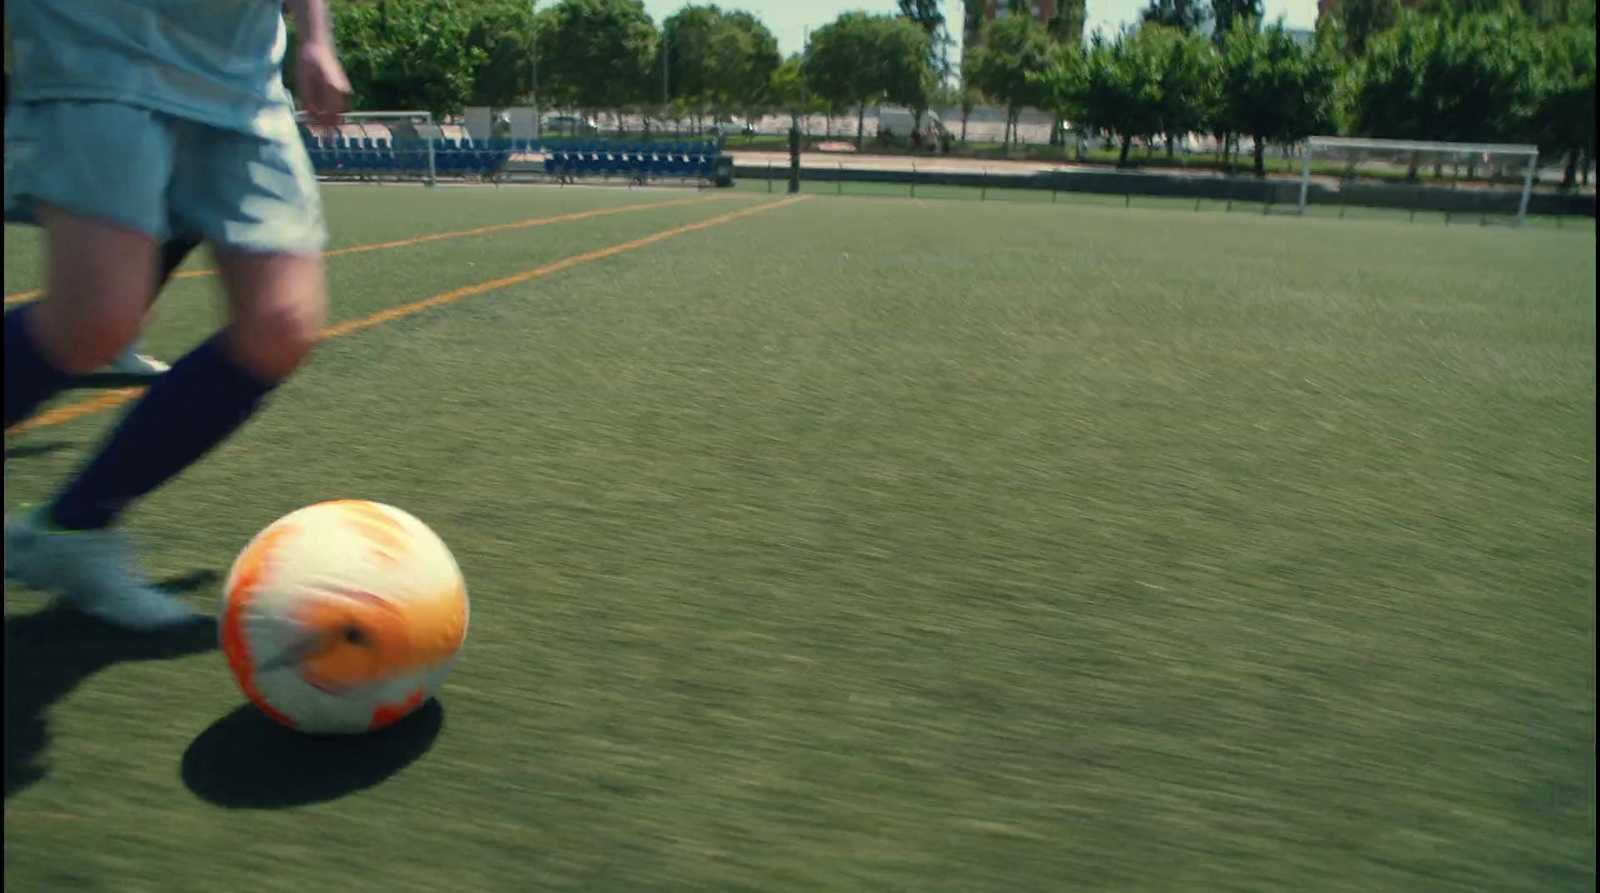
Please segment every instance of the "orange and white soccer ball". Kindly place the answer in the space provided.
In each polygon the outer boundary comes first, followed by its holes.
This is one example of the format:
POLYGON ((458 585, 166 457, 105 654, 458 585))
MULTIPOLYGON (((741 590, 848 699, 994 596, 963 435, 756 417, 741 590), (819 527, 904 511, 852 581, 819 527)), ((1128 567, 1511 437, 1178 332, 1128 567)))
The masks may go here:
POLYGON ((238 556, 227 578, 221 628, 221 648, 242 691, 264 713, 283 724, 310 734, 354 734, 382 728, 406 717, 436 695, 465 640, 470 610, 464 581, 451 552, 430 528, 403 510, 373 502, 350 500, 315 504, 284 516, 257 535, 238 556))

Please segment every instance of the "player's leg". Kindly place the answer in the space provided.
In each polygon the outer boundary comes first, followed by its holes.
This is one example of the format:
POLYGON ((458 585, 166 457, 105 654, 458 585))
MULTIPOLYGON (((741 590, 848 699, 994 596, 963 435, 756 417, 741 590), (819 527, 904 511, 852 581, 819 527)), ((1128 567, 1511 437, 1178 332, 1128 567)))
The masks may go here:
MULTIPOLYGON (((190 352, 162 374, 116 428, 99 452, 56 498, 42 522, 51 530, 105 532, 131 502, 155 489, 202 457, 248 420, 272 390, 295 370, 317 341, 327 308, 320 248, 324 237, 314 177, 288 115, 286 138, 268 140, 180 122, 179 162, 171 193, 174 215, 216 245, 232 313, 231 325, 190 352)), ((146 591, 137 599, 123 595, 110 600, 111 608, 89 608, 100 616, 125 626, 149 628, 183 620, 188 612, 174 599, 155 600, 146 591)), ((107 581, 104 590, 125 593, 130 584, 107 581)))
MULTIPOLYGON (((166 237, 166 194, 174 152, 172 132, 147 111, 106 103, 43 104, 31 112, 39 154, 22 156, 7 178, 7 213, 38 220, 46 232, 48 284, 44 298, 6 316, 7 426, 23 418, 67 378, 100 369, 135 338, 158 278, 158 241, 166 237), (108 146, 105 135, 115 133, 118 142, 108 146)), ((193 615, 185 604, 139 582, 128 544, 115 530, 61 525, 48 507, 6 519, 5 572, 37 588, 55 591, 84 612, 128 627, 153 628, 184 621, 193 615)))
POLYGON ((147 112, 105 103, 38 103, 9 109, 6 124, 5 212, 7 220, 40 224, 45 228, 47 294, 5 315, 5 427, 24 420, 72 378, 102 367, 135 338, 158 277, 156 242, 165 235, 165 183, 170 167, 170 138, 149 125, 147 112), (121 133, 115 150, 105 145, 106 133, 121 133))
MULTIPOLYGON (((147 354, 139 352, 139 345, 135 343, 121 353, 111 363, 110 370, 118 375, 139 376, 152 376, 164 373, 171 368, 168 364, 147 354)), ((190 254, 199 245, 200 239, 187 235, 169 238, 162 246, 162 266, 153 299, 182 265, 190 254)))
POLYGON ((31 416, 37 407, 60 390, 71 378, 100 368, 136 336, 149 302, 148 292, 155 277, 155 241, 148 236, 102 220, 51 208, 40 208, 39 216, 45 224, 48 279, 47 295, 5 315, 5 422, 7 429, 31 416))

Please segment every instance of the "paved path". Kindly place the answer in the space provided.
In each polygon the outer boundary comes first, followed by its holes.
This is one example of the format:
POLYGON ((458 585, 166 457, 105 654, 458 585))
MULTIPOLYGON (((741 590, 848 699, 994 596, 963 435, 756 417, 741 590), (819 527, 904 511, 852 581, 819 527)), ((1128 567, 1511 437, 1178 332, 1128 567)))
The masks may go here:
MULTIPOLYGON (((833 168, 841 166, 852 169, 908 171, 915 169, 921 171, 979 173, 986 170, 992 173, 1027 174, 1057 170, 1096 169, 1092 166, 1020 160, 991 160, 941 156, 911 156, 807 152, 801 154, 802 168, 833 168)), ((775 169, 788 167, 789 157, 787 152, 741 151, 735 148, 727 151, 737 164, 757 167, 770 165, 775 169)))
MULTIPOLYGON (((801 167, 806 168, 844 168, 862 170, 909 171, 941 172, 1028 175, 1046 172, 1071 171, 1089 171, 1107 174, 1120 173, 1110 166, 1059 162, 931 156, 873 155, 869 154, 804 152, 801 156, 801 167)), ((786 152, 741 151, 735 148, 726 152, 733 157, 735 165, 758 167, 770 165, 774 170, 787 169, 789 158, 786 152)), ((1225 177, 1221 173, 1203 169, 1147 167, 1129 174, 1158 174, 1167 173, 1192 177, 1225 177)), ((1269 169, 1268 179, 1299 181, 1299 174, 1269 169)), ((1313 180, 1335 183, 1337 178, 1313 177, 1313 180)))

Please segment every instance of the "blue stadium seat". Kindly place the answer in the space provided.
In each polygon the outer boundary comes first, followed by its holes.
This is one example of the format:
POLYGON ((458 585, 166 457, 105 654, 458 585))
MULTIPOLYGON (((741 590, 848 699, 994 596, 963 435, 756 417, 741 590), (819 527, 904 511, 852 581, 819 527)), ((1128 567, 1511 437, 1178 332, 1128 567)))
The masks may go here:
POLYGON ((650 166, 650 172, 653 176, 660 177, 666 177, 671 175, 672 171, 671 155, 668 152, 664 151, 654 156, 650 166))

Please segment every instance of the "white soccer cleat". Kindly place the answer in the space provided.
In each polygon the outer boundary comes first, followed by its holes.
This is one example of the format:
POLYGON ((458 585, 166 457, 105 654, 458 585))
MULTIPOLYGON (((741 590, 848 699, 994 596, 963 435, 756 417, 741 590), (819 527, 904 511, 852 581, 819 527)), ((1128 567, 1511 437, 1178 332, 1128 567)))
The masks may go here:
POLYGON ((125 351, 113 360, 109 368, 114 373, 126 375, 154 376, 167 372, 171 368, 168 364, 150 356, 131 350, 125 351))
POLYGON ((62 531, 50 524, 40 508, 6 519, 4 535, 4 574, 37 589, 55 592, 78 611, 114 626, 137 631, 154 631, 184 625, 200 617, 188 604, 152 586, 138 582, 138 572, 128 540, 117 530, 62 531))

